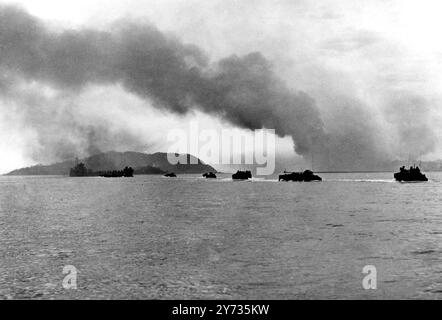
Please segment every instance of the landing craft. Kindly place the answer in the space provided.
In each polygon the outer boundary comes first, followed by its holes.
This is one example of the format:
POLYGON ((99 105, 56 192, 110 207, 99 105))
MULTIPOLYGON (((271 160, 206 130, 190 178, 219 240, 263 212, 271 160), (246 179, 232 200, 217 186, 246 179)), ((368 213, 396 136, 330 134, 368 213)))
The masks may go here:
POLYGON ((233 180, 247 180, 252 178, 252 174, 251 171, 244 171, 238 170, 237 173, 233 174, 232 177, 233 180))
POLYGON ((135 170, 131 167, 127 167, 127 165, 123 170, 101 171, 94 171, 90 169, 87 168, 84 163, 78 163, 75 167, 70 169, 69 177, 87 177, 98 176, 107 178, 128 177, 133 177, 134 171, 135 170))
POLYGON ((165 177, 173 178, 177 177, 175 173, 171 172, 172 173, 168 173, 163 176, 165 177))
POLYGON ((428 181, 428 178, 424 175, 426 174, 422 174, 419 167, 410 166, 410 169, 406 169, 404 165, 400 168, 400 172, 395 173, 394 176, 395 180, 399 181, 400 182, 424 182, 428 181))
POLYGON ((313 172, 309 170, 305 170, 304 172, 288 172, 284 171, 284 174, 279 176, 279 181, 286 181, 305 182, 318 181, 322 181, 322 178, 318 176, 313 174, 313 172))
POLYGON ((107 178, 127 177, 133 177, 134 169, 131 167, 126 167, 122 170, 117 170, 102 172, 98 172, 99 176, 107 178))
POLYGON ((210 172, 208 173, 204 173, 203 176, 204 178, 209 179, 215 179, 218 177, 214 174, 216 173, 210 172))

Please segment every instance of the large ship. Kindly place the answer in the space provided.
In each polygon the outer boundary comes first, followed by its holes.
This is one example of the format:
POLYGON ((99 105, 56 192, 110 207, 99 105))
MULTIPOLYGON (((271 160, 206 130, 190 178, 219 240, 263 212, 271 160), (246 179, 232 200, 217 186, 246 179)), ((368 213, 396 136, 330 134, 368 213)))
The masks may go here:
POLYGON ((428 178, 421 172, 419 167, 417 166, 412 166, 408 169, 405 168, 405 166, 402 166, 399 172, 395 173, 394 176, 395 180, 396 180, 400 182, 423 182, 428 181, 428 178))
POLYGON ((280 175, 279 177, 279 181, 286 181, 305 182, 318 181, 322 181, 322 178, 316 175, 311 171, 310 170, 306 170, 303 172, 290 172, 284 171, 284 174, 280 175))

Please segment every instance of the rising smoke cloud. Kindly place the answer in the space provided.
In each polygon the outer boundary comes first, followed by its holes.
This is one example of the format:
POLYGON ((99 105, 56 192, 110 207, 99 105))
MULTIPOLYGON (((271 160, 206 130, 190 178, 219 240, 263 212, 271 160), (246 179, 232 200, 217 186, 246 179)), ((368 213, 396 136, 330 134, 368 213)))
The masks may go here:
POLYGON ((18 8, 10 6, 0 6, 0 72, 3 76, 0 80, 0 94, 15 101, 20 107, 26 121, 35 128, 43 148, 33 150, 33 157, 41 159, 41 153, 57 158, 68 158, 77 153, 75 139, 84 140, 86 152, 93 152, 100 149, 123 143, 131 147, 138 147, 143 144, 137 137, 127 132, 112 133, 106 124, 90 124, 72 116, 72 109, 75 105, 62 105, 56 110, 47 110, 44 96, 30 93, 28 98, 20 97, 15 88, 21 83, 44 83, 68 95, 75 94, 92 85, 120 85, 126 90, 150 101, 158 108, 181 114, 197 109, 228 121, 236 126, 249 129, 272 128, 281 137, 292 136, 297 153, 306 157, 315 156, 316 162, 325 167, 366 167, 385 160, 387 155, 376 140, 375 125, 367 121, 359 121, 363 108, 360 102, 347 99, 340 104, 339 119, 346 120, 333 130, 326 131, 314 99, 305 93, 291 91, 274 73, 271 63, 258 51, 242 56, 231 56, 214 63, 196 46, 184 44, 174 37, 161 32, 151 25, 121 21, 114 24, 107 32, 88 29, 74 30, 55 30, 48 27, 41 21, 18 8), (48 118, 54 121, 48 126, 48 118), (68 137, 62 132, 70 132, 68 137))

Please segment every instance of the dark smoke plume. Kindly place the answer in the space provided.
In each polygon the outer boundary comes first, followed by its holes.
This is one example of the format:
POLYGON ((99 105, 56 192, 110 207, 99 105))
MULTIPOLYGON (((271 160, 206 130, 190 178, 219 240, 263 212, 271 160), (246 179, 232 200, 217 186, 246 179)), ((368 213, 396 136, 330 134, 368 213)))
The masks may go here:
POLYGON ((107 84, 120 83, 128 90, 142 97, 152 99, 157 107, 167 109, 173 112, 183 114, 194 108, 198 108, 207 113, 214 114, 225 119, 238 126, 249 129, 274 128, 279 136, 291 135, 294 140, 297 153, 307 154, 313 141, 323 135, 321 121, 313 100, 304 93, 293 93, 275 76, 269 63, 260 53, 253 53, 242 57, 232 56, 210 66, 204 53, 195 46, 186 45, 148 25, 140 25, 122 22, 114 26, 110 32, 102 32, 91 30, 52 31, 40 21, 21 10, 14 7, 0 7, 0 71, 4 74, 8 74, 31 81, 43 82, 65 90, 80 90, 90 84, 107 84))
MULTIPOLYGON (((212 64, 203 51, 194 46, 185 44, 147 24, 137 24, 121 21, 105 32, 87 29, 75 30, 53 30, 34 17, 22 10, 12 6, 0 6, 0 93, 5 97, 16 100, 22 109, 25 121, 36 129, 42 149, 33 149, 36 154, 50 154, 59 158, 68 158, 77 152, 75 138, 86 144, 85 153, 93 152, 123 143, 128 147, 140 147, 143 143, 130 132, 113 132, 103 123, 85 123, 71 114, 72 106, 66 105, 56 110, 45 110, 45 99, 36 95, 26 100, 14 91, 19 82, 42 83, 58 89, 68 95, 74 95, 91 85, 121 85, 124 89, 150 101, 158 108, 165 109, 178 114, 184 114, 195 109, 220 117, 239 127, 250 129, 273 128, 279 136, 292 136, 296 152, 308 158, 313 155, 322 168, 363 168, 384 161, 386 156, 376 139, 376 124, 371 123, 362 103, 349 99, 344 99, 334 106, 335 118, 331 119, 333 125, 326 130, 313 99, 303 92, 293 92, 275 75, 271 65, 261 53, 257 52, 242 56, 231 56, 212 64)), ((396 122, 403 120, 392 114, 391 121, 396 122)))

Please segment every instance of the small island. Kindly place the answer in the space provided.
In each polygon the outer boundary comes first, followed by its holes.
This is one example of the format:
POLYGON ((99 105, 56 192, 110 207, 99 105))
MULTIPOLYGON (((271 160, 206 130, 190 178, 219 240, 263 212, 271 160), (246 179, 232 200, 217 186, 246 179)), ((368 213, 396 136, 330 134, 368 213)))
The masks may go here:
POLYGON ((160 153, 148 154, 130 151, 124 152, 109 151, 104 153, 95 154, 85 158, 68 160, 51 164, 41 164, 14 170, 8 173, 9 176, 22 175, 67 175, 72 171, 72 176, 99 176, 100 173, 115 171, 119 171, 126 167, 130 167, 134 169, 133 175, 162 175, 168 172, 174 172, 177 174, 202 174, 205 172, 217 172, 214 168, 204 163, 199 159, 187 154, 187 164, 172 164, 168 162, 168 153, 160 153), (81 162, 83 166, 78 166, 81 162))

